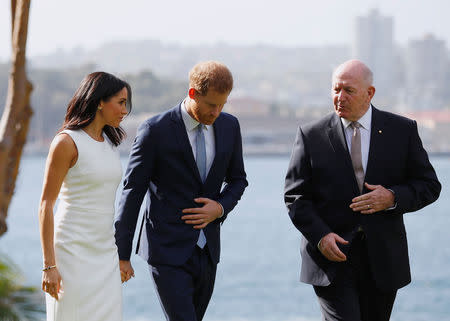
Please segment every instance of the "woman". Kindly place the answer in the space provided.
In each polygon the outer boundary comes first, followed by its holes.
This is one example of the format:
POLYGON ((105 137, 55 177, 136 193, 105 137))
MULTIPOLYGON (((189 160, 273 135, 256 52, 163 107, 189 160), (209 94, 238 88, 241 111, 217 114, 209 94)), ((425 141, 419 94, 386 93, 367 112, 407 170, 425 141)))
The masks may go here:
MULTIPOLYGON (((121 165, 118 153, 115 147, 120 144, 125 135, 119 124, 127 114, 127 104, 131 110, 131 88, 127 83, 110 74, 102 72, 94 72, 84 78, 69 104, 62 128, 51 144, 47 160, 39 211, 40 231, 44 265, 42 283, 42 289, 46 292, 47 310, 47 321, 87 321, 122 320, 122 306, 121 277, 113 227, 115 194, 122 175, 121 165), (56 215, 52 214, 57 197, 59 200, 56 215)), ((128 276, 122 276, 123 281, 128 276)))

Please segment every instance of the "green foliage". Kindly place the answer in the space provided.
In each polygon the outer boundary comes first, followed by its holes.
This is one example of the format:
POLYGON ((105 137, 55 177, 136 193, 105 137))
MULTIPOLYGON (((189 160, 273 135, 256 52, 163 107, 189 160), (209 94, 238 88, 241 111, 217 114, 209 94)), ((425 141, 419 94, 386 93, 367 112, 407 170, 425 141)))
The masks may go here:
MULTIPOLYGON (((93 64, 88 64, 80 67, 69 69, 29 69, 28 76, 34 87, 31 97, 31 106, 34 112, 28 137, 28 142, 40 142, 46 144, 52 139, 62 124, 67 107, 69 102, 85 75, 99 69, 93 64)), ((155 113, 167 110, 181 101, 187 93, 187 83, 164 79, 156 77, 151 71, 143 71, 136 74, 122 74, 118 76, 131 84, 133 95, 133 106, 132 115, 137 115, 141 113, 155 113)), ((0 113, 3 110, 7 91, 9 66, 5 64, 0 64, 0 113)))
POLYGON ((153 113, 165 111, 179 103, 187 94, 188 86, 187 81, 186 83, 163 79, 157 77, 150 71, 141 71, 140 73, 131 75, 130 74, 123 77, 131 86, 133 93, 133 109, 132 114, 147 113, 151 112, 153 113))
POLYGON ((2 254, 3 259, 0 262, 0 320, 5 321, 28 321, 41 320, 44 312, 44 307, 41 298, 33 287, 25 287, 21 285, 23 280, 17 267, 12 263, 4 258, 2 254))

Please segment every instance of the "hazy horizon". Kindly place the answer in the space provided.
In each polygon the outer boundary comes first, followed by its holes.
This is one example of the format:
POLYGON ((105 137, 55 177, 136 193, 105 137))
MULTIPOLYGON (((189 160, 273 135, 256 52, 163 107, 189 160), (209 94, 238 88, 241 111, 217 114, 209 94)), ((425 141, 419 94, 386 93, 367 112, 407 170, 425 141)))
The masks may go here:
MULTIPOLYGON (((427 1, 413 0, 407 2, 390 0, 368 1, 349 0, 341 1, 325 0, 314 2, 287 0, 272 2, 230 0, 217 3, 204 0, 181 1, 177 0, 155 3, 142 0, 136 0, 125 3, 117 0, 75 1, 40 0, 31 2, 27 51, 28 58, 51 53, 58 49, 69 51, 77 47, 89 50, 109 42, 135 40, 158 40, 164 43, 178 43, 182 45, 200 45, 221 43, 244 46, 262 44, 284 47, 314 47, 326 45, 351 45, 354 33, 353 28, 356 16, 366 16, 371 9, 378 9, 381 15, 394 17, 394 41, 400 45, 406 45, 410 40, 423 38, 425 34, 431 33, 436 37, 450 43, 450 23, 447 16, 450 11, 450 2, 442 0, 431 0, 427 1)), ((10 1, 0 0, 1 23, 0 34, 0 61, 8 60, 11 54, 10 37, 11 30, 10 1)))

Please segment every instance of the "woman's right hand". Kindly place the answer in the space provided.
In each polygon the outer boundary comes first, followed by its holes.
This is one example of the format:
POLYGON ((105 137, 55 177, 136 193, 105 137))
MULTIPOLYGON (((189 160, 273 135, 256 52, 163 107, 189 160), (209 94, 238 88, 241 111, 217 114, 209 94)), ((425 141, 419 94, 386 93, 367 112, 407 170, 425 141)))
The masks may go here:
POLYGON ((48 293, 57 300, 58 300, 58 293, 60 292, 62 279, 57 267, 53 268, 45 271, 43 271, 42 282, 42 289, 43 291, 48 293))

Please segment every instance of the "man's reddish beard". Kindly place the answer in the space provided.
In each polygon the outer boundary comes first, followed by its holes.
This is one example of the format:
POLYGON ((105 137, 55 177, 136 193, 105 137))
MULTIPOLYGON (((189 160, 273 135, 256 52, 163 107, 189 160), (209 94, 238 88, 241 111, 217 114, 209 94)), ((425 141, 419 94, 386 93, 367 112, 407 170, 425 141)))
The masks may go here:
POLYGON ((196 116, 201 123, 208 125, 212 125, 215 121, 217 118, 218 117, 211 116, 207 116, 201 117, 201 116, 196 114, 195 116, 196 116))

